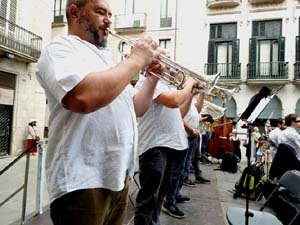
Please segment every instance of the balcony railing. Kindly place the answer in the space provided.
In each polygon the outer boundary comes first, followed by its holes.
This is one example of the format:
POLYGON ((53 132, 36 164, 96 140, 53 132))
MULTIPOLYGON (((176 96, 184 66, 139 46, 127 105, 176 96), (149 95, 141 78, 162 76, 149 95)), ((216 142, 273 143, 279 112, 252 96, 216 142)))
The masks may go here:
POLYGON ((66 22, 65 9, 60 9, 58 10, 54 10, 54 14, 53 23, 64 23, 66 22))
POLYGON ((0 16, 0 49, 7 52, 14 54, 22 58, 27 61, 32 62, 36 62, 40 55, 41 51, 42 41, 42 37, 39 36, 13 23, 0 16))
POLYGON ((219 80, 220 79, 231 80, 236 79, 240 79, 240 68, 241 64, 239 63, 207 63, 209 64, 205 64, 205 73, 209 75, 216 74, 217 72, 221 72, 219 80))
POLYGON ((147 17, 146 13, 138 13, 134 14, 130 14, 116 15, 115 18, 115 29, 117 32, 128 31, 144 31, 146 28, 146 21, 147 17))
POLYGON ((241 1, 242 0, 207 0, 207 7, 211 9, 215 8, 228 7, 235 7, 239 5, 240 5, 241 1))
POLYGON ((296 63, 294 65, 294 79, 296 80, 300 80, 300 61, 296 61, 296 63))
POLYGON ((271 80, 288 79, 288 62, 262 62, 258 63, 250 63, 247 65, 248 79, 266 79, 271 80))

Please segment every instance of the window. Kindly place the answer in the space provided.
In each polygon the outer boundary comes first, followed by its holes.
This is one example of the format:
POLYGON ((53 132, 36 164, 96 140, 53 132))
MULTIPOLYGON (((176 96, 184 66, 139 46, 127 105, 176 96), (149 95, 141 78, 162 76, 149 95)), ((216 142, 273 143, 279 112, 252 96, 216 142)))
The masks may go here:
POLYGON ((161 0, 160 20, 160 27, 171 27, 172 25, 172 12, 176 12, 175 11, 176 4, 175 1, 170 1, 169 3, 169 0, 161 0))
POLYGON ((225 78, 238 78, 240 74, 239 73, 239 41, 240 40, 236 39, 237 33, 237 27, 236 23, 232 23, 228 24, 212 24, 210 27, 210 37, 208 49, 208 55, 207 74, 214 74, 221 71, 221 77, 225 78))
POLYGON ((54 18, 53 22, 56 23, 63 23, 64 21, 65 11, 64 6, 65 8, 65 0, 55 0, 54 3, 54 18))
POLYGON ((159 42, 159 47, 163 49, 165 49, 169 51, 170 50, 171 40, 172 39, 160 39, 159 42))
MULTIPOLYGON (((14 24, 16 23, 16 16, 17 4, 17 0, 0 0, 0 16, 14 24)), ((5 30, 9 30, 10 32, 14 32, 15 26, 11 24, 7 23, 3 20, 0 20, 0 27, 5 30)))
POLYGON ((125 5, 124 10, 125 8, 124 14, 131 14, 140 13, 144 12, 144 4, 143 0, 125 0, 125 5))
POLYGON ((249 41, 249 59, 248 72, 250 76, 257 76, 262 77, 271 76, 274 78, 283 78, 287 76, 285 66, 285 37, 281 37, 281 21, 277 20, 273 21, 254 21, 252 25, 252 37, 249 41))

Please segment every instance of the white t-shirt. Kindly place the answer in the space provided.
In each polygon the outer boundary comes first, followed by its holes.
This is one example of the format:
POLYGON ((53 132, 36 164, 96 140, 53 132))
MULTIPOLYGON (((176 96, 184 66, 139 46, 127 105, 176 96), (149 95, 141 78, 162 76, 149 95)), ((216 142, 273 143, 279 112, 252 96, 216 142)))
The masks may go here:
MULTIPOLYGON (((199 118, 200 116, 196 106, 195 107, 195 103, 198 102, 193 98, 190 108, 187 114, 185 115, 184 120, 188 123, 195 129, 199 129, 199 118)), ((187 133, 187 136, 192 136, 189 132, 185 132, 187 133)))
MULTIPOLYGON (((171 148, 177 150, 183 150, 188 148, 188 143, 181 115, 179 108, 169 108, 157 103, 154 100, 149 110, 145 113, 143 117, 138 118, 138 129, 139 133, 138 146, 138 154, 140 155, 150 149, 154 147, 166 147, 171 148)), ((165 92, 169 92, 176 91, 175 87, 167 84, 164 80, 159 80, 158 84, 157 84, 153 98, 155 100, 161 93, 165 92)), ((141 77, 136 85, 136 89, 140 89, 144 80, 144 77, 141 77)))
POLYGON ((297 158, 300 160, 300 136, 296 129, 291 127, 287 127, 285 130, 283 130, 279 138, 279 144, 282 143, 290 145, 295 151, 296 153, 297 158))
POLYGON ((115 99, 108 105, 94 112, 86 114, 75 113, 64 108, 61 101, 65 95, 79 83, 89 72, 106 70, 112 66, 109 49, 98 49, 93 45, 75 36, 69 35, 70 36, 60 37, 54 40, 44 49, 38 62, 38 79, 45 91, 49 106, 50 111, 49 126, 49 137, 46 162, 46 174, 50 198, 50 202, 66 193, 79 189, 100 188, 105 188, 115 191, 119 191, 123 189, 127 169, 132 175, 134 168, 134 156, 136 140, 136 117, 133 104, 134 88, 130 85, 115 99))
POLYGON ((278 144, 279 140, 280 135, 281 137, 282 130, 279 128, 277 127, 269 133, 269 142, 270 140, 273 144, 270 147, 271 155, 274 160, 275 154, 276 154, 279 143, 278 144))

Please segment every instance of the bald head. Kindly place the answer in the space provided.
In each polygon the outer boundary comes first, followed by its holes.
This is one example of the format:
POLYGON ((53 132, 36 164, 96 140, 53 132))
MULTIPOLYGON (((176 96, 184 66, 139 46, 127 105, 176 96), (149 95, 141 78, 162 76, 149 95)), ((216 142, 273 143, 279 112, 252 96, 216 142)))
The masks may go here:
POLYGON ((99 47, 106 47, 107 43, 107 39, 108 33, 107 28, 111 27, 111 18, 112 14, 110 6, 108 0, 67 0, 66 7, 66 14, 68 22, 68 34, 75 35, 99 47))

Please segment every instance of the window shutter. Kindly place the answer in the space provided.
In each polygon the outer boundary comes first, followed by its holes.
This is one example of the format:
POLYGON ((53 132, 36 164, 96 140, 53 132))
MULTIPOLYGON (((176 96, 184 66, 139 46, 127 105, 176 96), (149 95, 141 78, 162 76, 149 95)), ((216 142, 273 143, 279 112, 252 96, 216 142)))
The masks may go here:
POLYGON ((250 38, 249 43, 249 62, 251 63, 255 63, 256 61, 256 54, 257 42, 256 38, 250 38))
POLYGON ((296 61, 300 61, 300 36, 296 36, 296 61))
POLYGON ((217 38, 222 38, 222 25, 218 25, 217 28, 217 38))
MULTIPOLYGON (((17 0, 12 0, 10 1, 9 16, 9 21, 15 24, 16 22, 16 12, 17 0)), ((10 23, 9 24, 9 30, 10 32, 14 32, 15 30, 15 26, 10 23)))
POLYGON ((10 6, 9 19, 11 22, 16 23, 16 16, 17 4, 17 0, 10 0, 10 6))
POLYGON ((238 63, 239 61, 239 39, 236 39, 232 41, 232 63, 238 63))
POLYGON ((210 28, 210 39, 215 39, 216 37, 216 26, 215 25, 211 25, 210 28))
POLYGON ((284 62, 285 60, 285 37, 281 36, 280 36, 278 40, 278 61, 280 62, 284 62))
POLYGON ((258 29, 259 31, 259 22, 257 21, 253 21, 252 27, 253 25, 252 30, 252 37, 254 37, 258 36, 258 31, 259 33, 258 29))
POLYGON ((1 4, 0 5, 0 16, 4 17, 6 20, 7 12, 7 0, 0 0, 1 4))
POLYGON ((266 36, 266 23, 264 22, 260 22, 259 25, 259 36, 263 36, 262 37, 266 36))
POLYGON ((216 56, 215 51, 215 41, 213 40, 209 40, 208 47, 208 63, 215 63, 215 54, 216 56))

